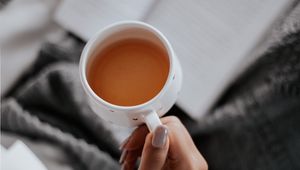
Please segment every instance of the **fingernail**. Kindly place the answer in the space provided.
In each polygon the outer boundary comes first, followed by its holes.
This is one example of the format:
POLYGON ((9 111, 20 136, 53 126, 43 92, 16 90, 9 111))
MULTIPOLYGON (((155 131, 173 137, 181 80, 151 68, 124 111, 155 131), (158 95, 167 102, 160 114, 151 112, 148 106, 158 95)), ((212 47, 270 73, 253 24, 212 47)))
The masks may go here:
POLYGON ((126 144, 128 143, 130 136, 128 137, 120 144, 119 149, 119 150, 123 150, 126 144))
POLYGON ((152 144, 154 147, 161 148, 165 145, 167 139, 168 131, 166 127, 166 126, 161 125, 159 126, 155 129, 153 136, 152 143, 152 144))
POLYGON ((119 163, 123 164, 121 163, 123 163, 126 156, 128 152, 125 148, 122 152, 121 156, 120 157, 119 163))

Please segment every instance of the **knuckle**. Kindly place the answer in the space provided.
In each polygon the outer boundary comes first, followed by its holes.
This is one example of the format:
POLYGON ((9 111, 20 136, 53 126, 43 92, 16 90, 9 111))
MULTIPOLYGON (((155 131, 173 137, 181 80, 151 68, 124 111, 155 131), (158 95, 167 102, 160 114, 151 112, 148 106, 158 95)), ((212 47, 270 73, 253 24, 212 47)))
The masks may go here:
POLYGON ((183 124, 181 123, 180 119, 175 116, 168 116, 170 117, 166 117, 168 118, 166 124, 169 128, 169 132, 174 131, 179 130, 183 128, 183 124))
POLYGON ((181 123, 180 119, 178 117, 174 116, 169 116, 167 117, 166 117, 169 123, 181 123))

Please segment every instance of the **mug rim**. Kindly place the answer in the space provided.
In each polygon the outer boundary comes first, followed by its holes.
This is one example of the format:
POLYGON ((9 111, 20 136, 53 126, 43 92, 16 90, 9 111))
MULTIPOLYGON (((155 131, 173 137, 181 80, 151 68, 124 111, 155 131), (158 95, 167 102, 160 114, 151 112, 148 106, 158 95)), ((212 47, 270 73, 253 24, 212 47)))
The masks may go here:
POLYGON ((115 110, 137 110, 150 105, 164 94, 166 90, 171 83, 172 76, 174 72, 174 67, 173 58, 175 54, 171 45, 167 39, 159 30, 152 26, 146 23, 139 21, 134 21, 128 20, 130 21, 120 21, 109 25, 100 30, 90 38, 84 48, 81 54, 79 65, 80 77, 84 89, 90 97, 97 101, 97 103, 101 104, 115 110), (144 28, 152 33, 160 40, 167 52, 170 66, 169 67, 169 71, 167 79, 164 85, 158 93, 154 97, 147 101, 138 105, 128 106, 117 105, 109 102, 105 100, 98 96, 90 86, 87 80, 86 70, 89 57, 90 59, 91 52, 97 40, 103 36, 103 33, 114 27, 127 26, 133 26, 133 28, 144 28))

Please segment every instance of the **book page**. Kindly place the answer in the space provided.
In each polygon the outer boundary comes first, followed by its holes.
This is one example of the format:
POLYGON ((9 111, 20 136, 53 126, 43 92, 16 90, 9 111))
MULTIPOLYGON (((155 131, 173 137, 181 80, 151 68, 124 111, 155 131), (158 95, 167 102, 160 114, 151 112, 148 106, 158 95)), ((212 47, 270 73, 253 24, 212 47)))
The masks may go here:
POLYGON ((118 21, 125 20, 142 20, 146 14, 147 15, 151 7, 154 2, 153 0, 145 0, 141 1, 129 0, 118 1, 102 0, 65 0, 61 2, 61 3, 55 13, 55 21, 59 23, 60 25, 74 33, 81 38, 86 41, 93 35, 98 31, 104 27, 118 21))
POLYGON ((248 55, 281 12, 286 8, 289 1, 259 0, 229 0, 223 1, 213 0, 205 1, 187 0, 183 1, 179 0, 164 0, 159 3, 146 20, 149 24, 153 25, 163 32, 170 41, 182 65, 183 71, 183 88, 177 104, 191 116, 196 119, 201 118, 209 109, 214 103, 227 85, 254 59, 248 58, 253 56, 248 55))

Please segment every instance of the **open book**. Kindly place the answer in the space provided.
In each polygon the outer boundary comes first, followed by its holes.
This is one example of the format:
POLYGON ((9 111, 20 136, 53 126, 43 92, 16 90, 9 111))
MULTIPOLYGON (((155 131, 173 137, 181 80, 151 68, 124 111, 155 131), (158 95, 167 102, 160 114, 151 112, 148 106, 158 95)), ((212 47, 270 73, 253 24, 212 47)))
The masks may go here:
POLYGON ((97 31, 107 25, 122 20, 139 20, 150 24, 158 28, 171 42, 183 68, 183 88, 177 103, 187 114, 196 119, 200 119, 210 108, 216 101, 225 88, 244 70, 255 60, 255 56, 251 55, 259 43, 275 21, 291 4, 291 0, 280 0, 276 1, 272 0, 228 0, 224 1, 210 0, 165 0, 161 1, 157 0, 146 0, 142 1, 128 0, 121 1, 99 0, 64 0, 60 5, 55 15, 56 22, 85 40, 87 40, 97 31))

